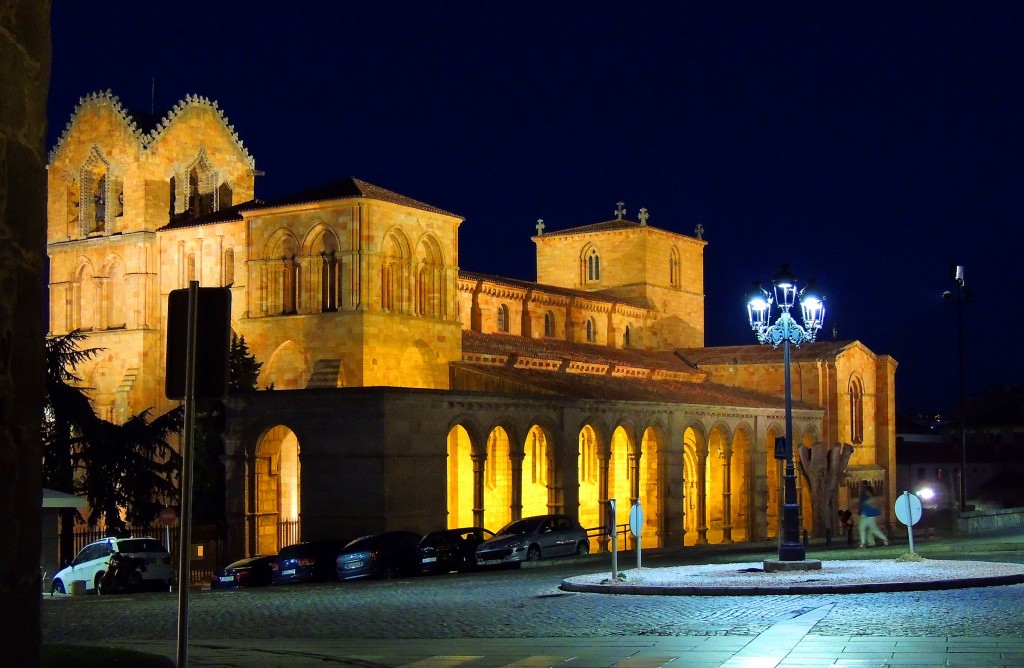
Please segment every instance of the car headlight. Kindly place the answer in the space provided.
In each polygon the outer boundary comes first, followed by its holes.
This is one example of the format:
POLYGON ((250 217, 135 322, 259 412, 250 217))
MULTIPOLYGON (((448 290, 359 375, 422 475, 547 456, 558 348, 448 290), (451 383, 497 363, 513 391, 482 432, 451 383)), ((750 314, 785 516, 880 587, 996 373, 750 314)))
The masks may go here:
POLYGON ((510 544, 510 548, 514 551, 518 551, 523 549, 527 546, 527 541, 523 540, 517 540, 510 544))

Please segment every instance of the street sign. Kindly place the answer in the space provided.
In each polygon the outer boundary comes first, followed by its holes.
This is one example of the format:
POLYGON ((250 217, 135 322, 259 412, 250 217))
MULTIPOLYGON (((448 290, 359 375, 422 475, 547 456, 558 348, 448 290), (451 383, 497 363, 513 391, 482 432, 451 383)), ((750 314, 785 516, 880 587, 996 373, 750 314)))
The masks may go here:
POLYGON ((785 437, 776 437, 774 445, 774 459, 785 460, 786 458, 786 441, 785 437))
POLYGON ((922 514, 922 505, 918 496, 905 490, 897 499, 894 505, 895 515, 900 522, 906 525, 911 526, 917 523, 921 518, 922 514))
POLYGON ((641 502, 638 500, 632 507, 630 511, 629 522, 629 526, 631 533, 636 537, 640 539, 641 535, 644 518, 641 502))
POLYGON ((165 507, 159 511, 158 519, 163 525, 168 526, 173 524, 177 518, 177 513, 173 507, 165 507))

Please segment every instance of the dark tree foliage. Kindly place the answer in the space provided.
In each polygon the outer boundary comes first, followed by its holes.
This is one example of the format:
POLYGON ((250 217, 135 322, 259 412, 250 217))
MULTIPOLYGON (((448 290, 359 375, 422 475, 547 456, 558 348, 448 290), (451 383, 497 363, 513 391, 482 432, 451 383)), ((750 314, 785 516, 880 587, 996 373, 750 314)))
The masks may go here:
MULTIPOLYGON (((88 398, 89 388, 80 385, 81 381, 73 372, 76 366, 93 358, 101 348, 79 349, 86 335, 77 330, 46 340, 46 402, 43 429, 43 483, 45 487, 85 497, 91 512, 84 520, 93 527, 102 519, 110 533, 121 533, 128 524, 147 524, 155 519, 161 507, 176 498, 181 458, 169 444, 170 435, 181 432, 183 410, 176 409, 151 420, 147 409, 119 425, 98 418, 88 398)), ((62 513, 62 538, 69 542, 61 546, 62 557, 68 557, 75 518, 82 519, 77 509, 62 513)))
POLYGON ((255 356, 251 354, 245 341, 244 337, 238 337, 232 334, 229 358, 229 393, 234 393, 254 391, 257 389, 257 380, 262 363, 256 361, 255 356))
MULTIPOLYGON (((192 486, 192 512, 195 523, 222 524, 225 516, 225 472, 222 459, 225 449, 222 437, 225 430, 226 407, 222 401, 205 400, 198 402, 195 432, 193 438, 194 450, 192 486)), ((255 391, 259 371, 262 366, 249 351, 244 339, 233 334, 229 354, 229 393, 255 391)))

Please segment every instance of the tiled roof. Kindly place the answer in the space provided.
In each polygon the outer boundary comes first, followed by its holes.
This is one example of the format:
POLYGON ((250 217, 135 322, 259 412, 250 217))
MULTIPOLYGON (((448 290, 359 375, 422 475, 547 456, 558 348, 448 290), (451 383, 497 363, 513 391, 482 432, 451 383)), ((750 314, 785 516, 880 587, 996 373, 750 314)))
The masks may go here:
POLYGON ((508 286, 528 290, 533 289, 548 293, 611 303, 618 303, 649 310, 649 306, 640 301, 631 301, 616 297, 607 296, 599 291, 587 291, 562 287, 475 272, 459 269, 459 278, 470 280, 490 282, 500 285, 508 286))
POLYGON ((607 221, 561 230, 547 232, 546 230, 542 236, 551 236, 592 233, 636 228, 641 227, 640 223, 624 219, 615 219, 607 221))
MULTIPOLYGON (((783 358, 783 351, 770 345, 749 344, 751 345, 676 349, 675 354, 693 366, 740 364, 763 364, 780 363, 783 358)), ((833 357, 845 348, 855 343, 853 340, 806 343, 798 347, 790 346, 791 361, 811 361, 833 357)))
MULTIPOLYGON (((513 387, 526 394, 549 395, 586 399, 625 401, 647 401, 697 405, 781 409, 786 405, 783 399, 758 393, 710 383, 663 380, 653 380, 605 375, 577 374, 467 363, 452 363, 453 369, 480 380, 493 380, 492 387, 513 387)), ((467 387, 458 387, 460 375, 453 375, 453 391, 478 389, 488 383, 467 382, 467 387)), ((813 406, 799 405, 803 409, 815 409, 813 406)))
POLYGON ((691 374, 696 378, 703 378, 704 374, 671 352, 646 351, 631 349, 619 349, 593 344, 575 343, 557 339, 537 339, 507 334, 486 334, 467 330, 462 333, 462 352, 489 355, 516 355, 524 357, 577 361, 592 364, 609 364, 651 369, 661 369, 673 372, 691 374))
POLYGON ((189 218, 178 217, 172 218, 169 224, 158 229, 167 230, 187 228, 211 224, 243 220, 241 212, 260 208, 265 204, 259 200, 250 200, 250 201, 214 212, 199 217, 189 218))
POLYGON ((356 198, 363 198, 379 200, 444 215, 459 217, 455 214, 353 177, 350 177, 295 194, 268 201, 260 208, 266 209, 299 204, 356 198))

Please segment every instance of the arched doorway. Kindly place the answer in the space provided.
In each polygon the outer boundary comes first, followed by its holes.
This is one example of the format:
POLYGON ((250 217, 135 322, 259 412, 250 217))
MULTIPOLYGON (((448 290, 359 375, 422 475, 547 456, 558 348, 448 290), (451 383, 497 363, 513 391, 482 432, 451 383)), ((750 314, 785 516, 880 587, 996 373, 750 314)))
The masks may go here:
POLYGON ((706 493, 706 471, 703 463, 707 450, 701 433, 691 426, 686 428, 683 436, 684 528, 684 545, 707 544, 706 493))
POLYGON ((705 469, 706 516, 709 538, 713 542, 731 542, 731 480, 727 473, 726 460, 730 455, 731 447, 729 435, 724 425, 717 425, 710 431, 705 469))
MULTIPOLYGON (((581 524, 584 528, 600 527, 600 494, 599 475, 598 442, 596 431, 589 425, 585 425, 579 433, 578 470, 579 494, 579 506, 578 517, 581 524)), ((592 549, 597 546, 591 544, 592 549)))
MULTIPOLYGON (((616 515, 614 522, 617 528, 628 523, 631 506, 634 499, 632 480, 633 476, 632 457, 632 447, 628 434, 622 426, 618 426, 613 432, 610 444, 607 470, 608 482, 608 499, 616 499, 616 515)), ((617 544, 619 550, 624 550, 628 548, 625 534, 620 534, 617 544)))
POLYGON ((487 439, 484 473, 483 516, 485 528, 496 531, 511 521, 512 485, 510 446, 508 435, 504 428, 498 426, 491 431, 487 439))
POLYGON ((281 424, 266 431, 257 443, 254 465, 254 507, 253 511, 255 547, 255 554, 275 554, 283 547, 297 542, 301 539, 300 526, 301 500, 300 485, 301 477, 298 439, 294 432, 281 424))
POLYGON ((752 442, 750 432, 745 428, 738 428, 733 437, 729 469, 731 496, 730 508, 731 512, 732 541, 746 541, 751 539, 753 524, 753 516, 751 504, 752 492, 751 459, 751 448, 752 442))
POLYGON ((521 493, 522 517, 552 513, 553 507, 550 489, 554 478, 552 467, 552 452, 549 445, 549 439, 544 429, 535 424, 528 432, 524 445, 524 456, 522 466, 522 489, 521 493))
POLYGON ((474 526, 474 482, 472 452, 472 443, 468 431, 461 425, 456 425, 449 431, 447 441, 447 528, 458 528, 474 526))
POLYGON ((641 441, 642 447, 638 463, 639 487, 640 500, 644 515, 644 524, 642 532, 642 547, 657 547, 662 545, 661 509, 662 505, 661 494, 661 481, 659 469, 660 453, 658 433, 653 427, 649 427, 644 431, 641 441))

